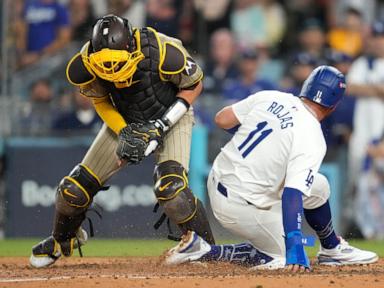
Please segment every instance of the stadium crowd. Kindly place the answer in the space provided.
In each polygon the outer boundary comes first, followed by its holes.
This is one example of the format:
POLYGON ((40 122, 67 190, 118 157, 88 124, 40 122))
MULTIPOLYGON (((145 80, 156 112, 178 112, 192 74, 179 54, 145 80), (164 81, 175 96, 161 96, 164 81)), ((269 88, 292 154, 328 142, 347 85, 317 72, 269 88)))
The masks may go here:
POLYGON ((110 13, 128 18, 135 27, 150 26, 170 36, 179 38, 201 64, 205 73, 204 93, 194 108, 198 121, 210 130, 210 160, 218 153, 220 146, 228 137, 214 127, 213 116, 219 108, 261 90, 279 89, 297 95, 304 80, 316 66, 327 63, 334 66, 347 75, 348 83, 347 96, 322 126, 328 145, 327 160, 340 161, 340 155, 348 155, 349 179, 347 203, 351 210, 362 211, 353 216, 365 238, 384 238, 383 216, 384 202, 384 93, 384 22, 380 22, 384 6, 381 0, 294 0, 290 1, 266 0, 217 0, 213 1, 193 0, 15 0, 9 2, 9 29, 8 42, 11 94, 17 94, 16 116, 12 121, 12 134, 27 136, 51 135, 95 132, 101 124, 90 103, 66 82, 65 67, 73 51, 79 50, 84 42, 89 39, 92 25, 99 16, 110 13), (362 224, 368 220, 371 225, 362 224))

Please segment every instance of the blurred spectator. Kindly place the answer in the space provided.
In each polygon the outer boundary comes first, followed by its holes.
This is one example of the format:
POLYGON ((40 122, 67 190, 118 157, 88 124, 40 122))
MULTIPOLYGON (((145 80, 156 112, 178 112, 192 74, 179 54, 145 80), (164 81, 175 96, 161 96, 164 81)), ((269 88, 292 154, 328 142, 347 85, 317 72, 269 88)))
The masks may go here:
POLYGON ((225 99, 231 102, 238 101, 244 99, 250 95, 262 90, 275 90, 276 86, 271 82, 267 80, 258 78, 259 64, 258 53, 254 50, 246 50, 241 53, 239 64, 240 75, 237 79, 226 84, 223 90, 223 95, 225 99))
POLYGON ((75 41, 84 42, 82 41, 90 39, 91 35, 91 30, 96 20, 95 15, 94 17, 92 6, 90 0, 70 0, 70 19, 72 34, 72 39, 75 41))
POLYGON ((109 12, 124 18, 128 19, 134 27, 142 27, 146 25, 145 20, 146 22, 146 1, 140 0, 109 0, 109 12))
POLYGON ((210 45, 205 45, 210 47, 210 55, 207 60, 204 69, 204 92, 209 96, 215 96, 213 97, 202 97, 198 99, 194 105, 195 118, 201 123, 211 130, 217 129, 213 120, 217 110, 221 108, 222 104, 219 100, 221 100, 222 93, 224 86, 238 78, 239 74, 238 68, 235 61, 236 53, 235 41, 231 32, 225 28, 221 28, 213 33, 210 41, 210 45))
MULTIPOLYGON (((346 95, 335 108, 335 112, 321 122, 325 138, 330 152, 340 146, 344 146, 348 145, 353 129, 353 119, 356 99, 350 95, 346 95)), ((345 75, 347 75, 351 66, 353 59, 351 56, 342 52, 334 50, 328 50, 327 57, 328 64, 335 67, 345 75)))
POLYGON ((53 116, 54 114, 52 106, 53 98, 53 90, 49 81, 45 79, 40 79, 31 85, 30 90, 30 97, 29 102, 26 103, 21 112, 17 117, 19 134, 23 134, 35 136, 36 135, 44 135, 49 132, 52 125, 53 116))
POLYGON ((108 9, 109 3, 110 2, 116 0, 99 1, 101 0, 91 0, 93 11, 94 15, 98 18, 103 16, 111 12, 107 12, 111 9, 108 9))
POLYGON ((267 47, 267 33, 266 16, 263 9, 258 0, 235 0, 235 8, 231 15, 231 29, 236 37, 238 44, 241 49, 267 47))
POLYGON ((74 100, 74 110, 62 113, 53 123, 53 127, 52 127, 54 131, 67 132, 86 131, 97 131, 101 126, 101 122, 94 109, 90 100, 80 94, 79 89, 76 89, 73 94, 74 100))
POLYGON ((331 25, 332 26, 336 25, 339 18, 343 13, 346 9, 351 8, 361 12, 362 17, 364 22, 368 23, 370 25, 373 23, 378 11, 377 6, 380 1, 374 0, 340 0, 336 1, 328 1, 330 5, 329 10, 330 16, 331 16, 329 20, 331 25))
POLYGON ((21 55, 20 61, 20 65, 28 65, 36 62, 40 57, 54 53, 66 46, 69 42, 71 37, 71 33, 67 8, 54 0, 26 0, 25 3, 23 16, 18 27, 18 37, 20 40, 19 47, 21 55))
MULTIPOLYGON (((2 147, 0 147, 0 238, 1 238, 5 235, 3 235, 5 227, 5 214, 7 201, 5 191, 5 180, 4 182, 5 177, 4 156, 2 147)), ((0 139, 0 146, 3 146, 2 139, 0 139)))
POLYGON ((182 6, 184 1, 176 0, 148 0, 147 5, 147 11, 146 26, 152 27, 158 31, 172 37, 178 37, 180 29, 180 15, 182 6))
POLYGON ((374 139, 380 138, 384 128, 384 40, 384 22, 376 22, 372 27, 372 35, 368 40, 368 52, 354 61, 347 76, 348 85, 347 86, 347 93, 357 97, 354 119, 354 130, 350 142, 349 159, 350 179, 354 182, 360 174, 363 160, 365 155, 368 144, 374 139))
MULTIPOLYGON (((3 37, 3 23, 4 25, 3 21, 0 21, 0 38, 2 41, 3 37)), ((3 18, 3 5, 0 5, 0 14, 3 18)), ((8 5, 8 7, 13 7, 10 5, 8 5)), ((1 55, 0 57, 0 63, 1 61, 1 55)))
POLYGON ((357 184, 357 193, 355 205, 355 218, 361 232, 365 238, 370 239, 384 240, 384 158, 384 140, 379 141, 375 141, 368 147, 366 161, 363 173, 359 178, 357 184))
POLYGON ((297 34, 303 26, 307 19, 316 19, 322 24, 320 25, 325 25, 327 17, 328 6, 331 5, 331 2, 339 2, 337 1, 308 0, 292 0, 288 1, 282 1, 286 9, 287 17, 287 22, 286 31, 282 46, 283 50, 281 52, 284 54, 288 51, 297 49, 297 34))
POLYGON ((306 52, 317 58, 320 61, 325 58, 326 38, 325 31, 324 33, 324 28, 319 20, 315 19, 316 18, 312 18, 306 20, 303 24, 299 33, 298 37, 299 45, 299 49, 304 52, 306 52))
POLYGON ((309 76, 312 71, 318 64, 317 58, 313 57, 311 54, 304 52, 300 52, 295 55, 292 60, 290 64, 288 64, 287 70, 287 76, 283 80, 281 84, 282 90, 297 96, 300 94, 302 85, 307 77, 309 76))
POLYGON ((235 9, 232 13, 231 18, 231 27, 238 41, 241 48, 264 48, 268 47, 271 48, 275 47, 282 38, 286 24, 285 12, 280 4, 275 0, 235 0, 235 9))
POLYGON ((286 15, 285 11, 280 3, 276 0, 259 0, 259 1, 264 12, 265 17, 266 33, 266 42, 267 46, 273 48, 282 41, 283 36, 287 24, 286 21, 286 15))
MULTIPOLYGON (((189 50, 196 50, 197 46, 199 40, 197 40, 200 35, 195 35, 198 34, 207 34, 202 32, 198 33, 198 23, 197 14, 195 9, 193 0, 184 0, 181 8, 179 26, 180 26, 178 35, 180 40, 182 41, 184 46, 189 50)), ((207 41, 207 35, 202 35, 204 38, 204 43, 208 42, 207 41)), ((206 52, 208 51, 203 51, 206 52)))
POLYGON ((358 55, 362 50, 363 32, 364 24, 361 13, 360 11, 353 8, 349 7, 345 12, 343 17, 341 23, 335 27, 331 29, 328 35, 330 47, 334 49, 345 53, 353 57, 358 55))
POLYGON ((15 0, 10 3, 9 9, 11 13, 9 15, 9 21, 10 35, 14 43, 15 48, 15 52, 20 53, 25 51, 26 33, 25 29, 26 29, 25 25, 24 16, 24 10, 25 5, 24 0, 15 0))
POLYGON ((195 7, 201 14, 204 20, 206 28, 206 31, 209 37, 215 31, 221 28, 230 28, 230 13, 232 9, 232 4, 233 0, 220 0, 212 1, 198 0, 194 0, 195 7))
POLYGON ((239 74, 237 67, 234 61, 236 48, 235 41, 231 32, 227 29, 223 28, 218 30, 213 33, 211 38, 210 45, 210 52, 211 56, 208 60, 204 72, 205 72, 204 83, 205 92, 216 94, 220 94, 225 84, 226 83, 237 78, 239 74))
POLYGON ((354 60, 354 58, 348 54, 338 50, 332 49, 328 49, 326 53, 326 59, 328 64, 334 66, 344 74, 347 75, 352 64, 354 60))

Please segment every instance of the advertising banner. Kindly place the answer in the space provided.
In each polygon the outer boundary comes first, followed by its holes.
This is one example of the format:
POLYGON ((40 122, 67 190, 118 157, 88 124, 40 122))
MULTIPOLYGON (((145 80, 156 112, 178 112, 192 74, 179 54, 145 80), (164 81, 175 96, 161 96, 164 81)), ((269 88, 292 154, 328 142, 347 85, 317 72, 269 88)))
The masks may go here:
MULTIPOLYGON (((52 230, 56 188, 62 177, 68 174, 76 164, 80 162, 88 147, 88 143, 73 143, 73 141, 44 142, 40 141, 16 141, 9 140, 6 146, 6 214, 7 218, 6 225, 6 237, 44 237, 50 234, 52 230)), ((101 207, 102 220, 90 210, 87 215, 93 220, 95 234, 99 237, 153 237, 166 236, 167 232, 165 223, 158 231, 153 230, 153 225, 160 216, 160 210, 156 215, 152 210, 156 201, 153 191, 153 184, 152 175, 154 167, 154 160, 149 158, 139 165, 124 168, 120 171, 106 184, 110 186, 109 190, 99 192, 93 201, 101 207)), ((84 221, 84 225, 87 231, 88 221, 84 221)))

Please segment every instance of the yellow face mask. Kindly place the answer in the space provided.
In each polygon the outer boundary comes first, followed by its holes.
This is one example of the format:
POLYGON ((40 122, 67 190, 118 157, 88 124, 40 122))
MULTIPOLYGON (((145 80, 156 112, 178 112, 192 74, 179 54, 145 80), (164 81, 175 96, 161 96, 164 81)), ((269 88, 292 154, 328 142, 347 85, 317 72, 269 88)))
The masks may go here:
POLYGON ((133 75, 136 71, 138 63, 146 57, 143 54, 139 49, 131 53, 125 50, 114 50, 107 48, 105 48, 88 56, 86 55, 82 55, 84 65, 102 79, 119 84, 126 87, 130 86, 132 82, 133 75))

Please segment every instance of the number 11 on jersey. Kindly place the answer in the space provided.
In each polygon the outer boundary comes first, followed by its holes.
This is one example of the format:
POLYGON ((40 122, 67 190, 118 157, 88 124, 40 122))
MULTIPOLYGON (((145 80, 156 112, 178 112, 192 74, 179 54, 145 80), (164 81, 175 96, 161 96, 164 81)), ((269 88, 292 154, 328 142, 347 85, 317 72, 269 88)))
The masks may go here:
POLYGON ((261 122, 256 125, 256 129, 252 130, 244 141, 239 145, 238 150, 243 153, 242 154, 242 158, 246 158, 249 153, 264 139, 274 130, 272 129, 268 129, 264 130, 266 127, 268 123, 267 121, 262 121, 264 122, 261 122), (260 131, 260 135, 244 150, 245 147, 260 131), (243 149, 244 151, 242 152, 243 149))

